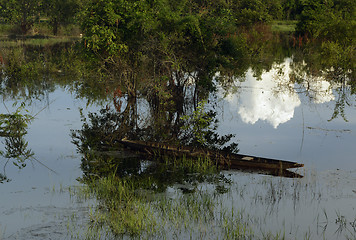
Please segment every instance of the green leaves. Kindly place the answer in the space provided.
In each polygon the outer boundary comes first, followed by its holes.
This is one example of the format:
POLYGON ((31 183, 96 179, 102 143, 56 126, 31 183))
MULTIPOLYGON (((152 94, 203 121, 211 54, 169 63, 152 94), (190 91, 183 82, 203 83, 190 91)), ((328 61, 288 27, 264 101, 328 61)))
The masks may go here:
POLYGON ((79 10, 79 1, 77 0, 43 0, 43 9, 44 13, 48 16, 51 27, 54 35, 57 35, 60 25, 67 25, 65 24, 73 23, 76 17, 76 15, 79 10))
POLYGON ((356 3, 345 0, 332 0, 324 1, 320 0, 316 1, 308 0, 304 0, 301 4, 302 10, 299 22, 297 26, 297 32, 309 34, 311 37, 323 40, 326 39, 336 41, 351 42, 355 35, 355 17, 356 3))
POLYGON ((151 86, 158 79, 167 79, 166 85, 173 89, 173 86, 182 87, 187 80, 183 76, 191 75, 197 75, 196 83, 200 89, 201 94, 213 88, 212 78, 219 67, 227 63, 224 67, 230 67, 234 65, 229 62, 240 60, 244 54, 242 50, 246 44, 238 33, 233 8, 222 1, 216 2, 209 2, 178 0, 172 2, 167 0, 141 1, 115 0, 110 1, 98 0, 91 0, 81 15, 83 35, 83 43, 89 53, 93 53, 93 58, 106 67, 115 80, 119 81, 129 89, 141 83, 151 86), (221 47, 228 37, 234 35, 230 45, 222 51, 221 47), (175 78, 178 73, 183 78, 175 78))
POLYGON ((199 102, 199 103, 196 110, 195 110, 191 116, 187 115, 186 115, 181 118, 185 123, 187 123, 182 126, 182 130, 188 131, 192 136, 191 143, 189 144, 194 144, 194 142, 196 142, 203 146, 207 143, 205 138, 209 131, 213 129, 211 125, 213 118, 209 114, 204 111, 204 107, 206 103, 204 100, 203 102, 199 102))
POLYGON ((232 33, 236 31, 236 26, 233 27, 234 18, 232 9, 227 8, 221 9, 219 4, 206 6, 198 2, 176 1, 174 4, 169 1, 164 0, 148 1, 129 1, 123 0, 109 1, 97 0, 91 2, 82 14, 82 28, 84 32, 84 43, 87 48, 105 56, 122 56, 124 53, 145 52, 149 49, 145 47, 160 49, 165 40, 169 39, 169 48, 174 50, 175 54, 183 51, 198 52, 200 53, 215 50, 216 42, 212 37, 214 33, 218 35, 224 34, 228 32, 232 33), (153 46, 147 46, 153 39, 156 44, 153 46))
POLYGON ((200 147, 218 150, 225 150, 233 153, 237 153, 239 151, 236 143, 232 143, 228 146, 224 145, 229 142, 234 135, 233 134, 229 134, 221 136, 217 133, 216 133, 218 121, 215 119, 216 113, 212 111, 206 111, 205 109, 206 101, 200 101, 195 111, 190 115, 186 115, 180 118, 184 122, 181 128, 182 132, 180 138, 181 144, 196 147, 200 147))
POLYGON ((0 2, 6 10, 5 11, 6 20, 10 21, 8 22, 16 23, 19 27, 22 33, 22 34, 26 34, 28 30, 30 30, 36 19, 39 15, 37 14, 41 5, 41 1, 35 0, 8 0, 10 1, 6 1, 0 2))

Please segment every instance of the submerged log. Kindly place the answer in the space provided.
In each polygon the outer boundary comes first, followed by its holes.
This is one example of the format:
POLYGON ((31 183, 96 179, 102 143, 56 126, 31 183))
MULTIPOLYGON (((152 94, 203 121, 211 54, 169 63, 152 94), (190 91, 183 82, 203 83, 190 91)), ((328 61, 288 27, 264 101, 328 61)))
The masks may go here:
POLYGON ((218 165, 223 167, 234 168, 255 169, 278 170, 286 170, 286 169, 303 167, 305 165, 298 163, 289 161, 266 158, 259 157, 232 153, 226 151, 218 150, 214 150, 203 148, 196 148, 185 146, 173 146, 167 144, 123 139, 118 142, 126 147, 139 152, 145 155, 155 156, 159 156, 166 155, 176 157, 182 157, 182 156, 194 158, 201 157, 208 157, 218 165))

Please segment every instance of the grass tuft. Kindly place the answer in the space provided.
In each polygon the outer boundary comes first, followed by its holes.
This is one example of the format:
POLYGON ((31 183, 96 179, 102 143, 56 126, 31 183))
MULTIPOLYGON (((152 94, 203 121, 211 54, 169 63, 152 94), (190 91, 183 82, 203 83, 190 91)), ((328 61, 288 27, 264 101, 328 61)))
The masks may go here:
POLYGON ((283 21, 273 21, 271 25, 271 30, 277 32, 294 32, 296 28, 297 21, 289 21, 285 20, 283 21))

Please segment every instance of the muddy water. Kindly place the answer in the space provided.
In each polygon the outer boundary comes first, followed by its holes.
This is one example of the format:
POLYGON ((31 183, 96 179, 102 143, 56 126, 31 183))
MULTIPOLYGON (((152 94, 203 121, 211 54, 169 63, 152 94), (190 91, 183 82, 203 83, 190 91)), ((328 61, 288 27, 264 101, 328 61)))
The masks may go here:
MULTIPOLYGON (((314 85, 303 83, 290 85, 288 81, 290 58, 263 74, 261 80, 255 79, 249 70, 244 79, 236 79, 234 91, 225 92, 219 89, 220 98, 218 102, 221 134, 232 133, 236 134, 234 141, 238 142, 241 153, 295 161, 304 163, 305 167, 296 171, 306 177, 299 179, 289 179, 236 171, 227 171, 223 173, 232 180, 231 191, 222 195, 225 205, 244 210, 254 224, 256 233, 282 232, 287 239, 324 239, 343 239, 355 237, 356 201, 356 150, 355 146, 356 132, 356 105, 355 96, 349 95, 344 111, 346 120, 341 116, 332 119, 338 95, 338 86, 333 86, 318 78, 314 85), (285 68, 282 74, 277 69, 285 68)), ((85 230, 89 211, 88 203, 70 197, 70 189, 79 184, 76 179, 82 175, 80 167, 81 156, 77 152, 75 147, 71 142, 70 129, 81 129, 79 108, 83 108, 84 113, 97 111, 103 106, 95 105, 86 106, 87 100, 76 98, 63 88, 58 88, 53 92, 48 94, 48 98, 28 104, 26 109, 36 117, 31 124, 25 137, 34 153, 35 160, 28 162, 26 167, 20 170, 9 163, 6 167, 6 174, 12 181, 0 185, 0 239, 64 239, 73 237, 85 230)), ((2 113, 10 110, 13 102, 5 100, 0 107, 2 113)))

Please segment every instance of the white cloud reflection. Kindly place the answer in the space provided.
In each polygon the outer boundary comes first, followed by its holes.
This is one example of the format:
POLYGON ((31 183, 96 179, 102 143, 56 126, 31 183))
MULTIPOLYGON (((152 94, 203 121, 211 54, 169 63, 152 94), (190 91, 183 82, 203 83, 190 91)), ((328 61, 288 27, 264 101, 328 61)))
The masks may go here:
POLYGON ((327 81, 323 80, 323 78, 319 77, 311 77, 305 76, 303 77, 304 81, 303 84, 313 102, 319 104, 335 100, 335 96, 333 94, 333 88, 331 84, 327 81))
MULTIPOLYGON (((301 105, 301 101, 295 89, 295 85, 290 83, 290 77, 291 73, 297 74, 290 67, 292 60, 288 58, 281 64, 277 64, 273 65, 270 71, 263 73, 260 80, 257 80, 250 68, 245 77, 245 81, 240 83, 236 78, 235 84, 240 87, 237 93, 230 93, 225 97, 230 104, 231 108, 236 109, 244 123, 255 124, 258 120, 266 121, 276 128, 281 124, 286 122, 293 118, 295 108, 301 105)), ((328 82, 319 78, 314 79, 310 77, 304 76, 305 82, 303 85, 314 102, 318 104, 331 101, 335 98, 332 92, 332 88, 328 82)))

